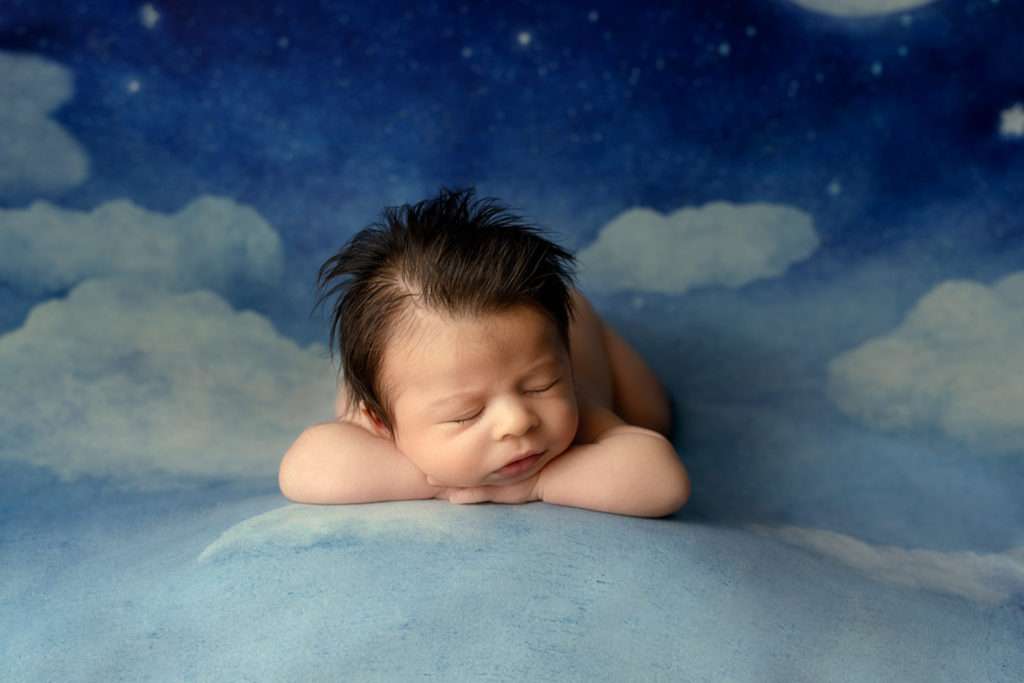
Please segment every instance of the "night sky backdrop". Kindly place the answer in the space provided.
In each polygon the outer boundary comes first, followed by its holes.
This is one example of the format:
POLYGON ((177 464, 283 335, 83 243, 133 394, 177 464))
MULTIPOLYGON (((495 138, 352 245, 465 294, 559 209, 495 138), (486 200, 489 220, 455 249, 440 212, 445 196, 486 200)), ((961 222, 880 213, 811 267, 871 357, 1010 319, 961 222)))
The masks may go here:
MULTIPOLYGON (((694 496, 678 517, 681 544, 688 524, 785 542, 837 571, 851 606, 866 604, 878 585, 939 614, 955 601, 957 614, 915 643, 926 651, 963 629, 986 633, 943 672, 1002 681, 1023 655, 999 644, 1024 628, 1024 223, 1024 6, 1015 0, 721 0, 714 2, 151 2, 6 0, 0 7, 0 469, 0 569, 14 610, 35 614, 30 597, 58 584, 72 596, 84 581, 100 596, 116 591, 99 567, 126 548, 150 552, 142 539, 196 537, 181 561, 309 546, 332 524, 276 510, 276 463, 302 427, 330 416, 334 386, 325 315, 313 312, 315 271, 326 258, 388 206, 426 199, 446 187, 476 186, 478 195, 496 197, 578 254, 581 285, 605 317, 647 357, 674 396, 677 446, 693 478, 694 496)), ((44 611, 15 644, 17 680, 67 674, 79 654, 69 647, 64 669, 32 664, 51 628, 44 611)), ((865 680, 887 668, 882 637, 817 665, 824 678, 857 660, 865 680)), ((454 511, 415 507, 442 531, 476 513, 510 525, 524 509, 490 507, 454 511)), ((445 660, 409 655, 424 670, 473 677, 445 660)), ((565 673, 574 659, 566 653, 565 667, 498 669, 505 676, 565 673)), ((884 611, 858 624, 912 636, 884 611)), ((645 528, 605 520, 598 543, 645 528)), ((939 680, 923 659, 903 671, 904 680, 939 680)), ((199 677, 240 671, 224 658, 192 672, 199 677)), ((220 579, 180 566, 195 590, 206 590, 220 579)), ((801 633, 822 629, 810 607, 793 617, 801 633)), ((551 522, 532 506, 529 531, 543 538, 551 522)), ((382 538, 369 520, 354 537, 372 545, 382 538)), ((704 658, 710 680, 726 680, 724 669, 704 658)), ((701 651, 720 651, 721 635, 708 636, 701 651)), ((279 569, 244 565, 256 577, 279 569)), ((694 671, 668 661, 668 672, 694 671)))

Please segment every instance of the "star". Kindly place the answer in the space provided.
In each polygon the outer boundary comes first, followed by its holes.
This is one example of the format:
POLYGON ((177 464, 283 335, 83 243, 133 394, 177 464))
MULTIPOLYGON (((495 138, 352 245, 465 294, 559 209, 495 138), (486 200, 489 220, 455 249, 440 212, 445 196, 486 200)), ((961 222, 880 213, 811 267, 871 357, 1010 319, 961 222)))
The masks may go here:
POLYGON ((528 46, 532 41, 532 35, 527 31, 520 31, 517 36, 517 40, 520 45, 524 47, 528 46))
POLYGON ((1018 102, 1013 106, 1001 112, 1000 132, 1004 137, 1011 138, 1019 138, 1024 137, 1024 105, 1018 102))

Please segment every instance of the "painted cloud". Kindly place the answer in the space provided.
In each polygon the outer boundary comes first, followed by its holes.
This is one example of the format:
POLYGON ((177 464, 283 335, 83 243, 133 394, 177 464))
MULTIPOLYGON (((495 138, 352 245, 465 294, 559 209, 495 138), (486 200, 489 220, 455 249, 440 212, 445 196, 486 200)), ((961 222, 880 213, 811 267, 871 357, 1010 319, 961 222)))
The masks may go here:
POLYGON ((223 293, 248 286, 268 286, 279 282, 283 269, 283 252, 278 234, 255 210, 230 199, 206 196, 195 200, 173 215, 148 211, 127 200, 109 201, 88 212, 63 209, 46 202, 36 202, 26 209, 0 210, 0 279, 29 292, 60 291, 91 277, 113 274, 140 275, 164 288, 180 290, 207 288, 223 293))
POLYGON ((1024 138, 1024 104, 1019 102, 1000 112, 1000 133, 1004 138, 1017 140, 1018 139, 1024 138))
POLYGON ((784 206, 761 203, 742 205, 716 201, 700 208, 683 208, 666 216, 646 208, 630 209, 602 228, 597 240, 578 254, 582 278, 592 287, 608 290, 642 290, 679 295, 694 287, 717 285, 739 287, 758 279, 778 276, 794 263, 805 259, 818 248, 819 240, 809 215, 799 210, 784 206))
POLYGON ((752 530, 763 535, 775 537, 789 544, 806 548, 836 560, 877 580, 964 597, 978 602, 997 604, 1008 601, 1013 595, 1024 593, 1024 547, 1014 548, 1005 553, 946 552, 890 546, 872 546, 849 536, 826 530, 785 527, 776 528, 754 525, 752 530))
POLYGON ((77 185, 88 177, 89 161, 83 149, 73 137, 48 115, 73 97, 73 82, 70 72, 60 65, 38 56, 0 52, 0 131, 0 195, 51 193, 77 185))
POLYGON ((221 297, 209 291, 165 292, 138 278, 91 279, 75 287, 67 297, 35 306, 21 328, 0 337, 0 375, 5 379, 0 398, 0 457, 24 461, 53 470, 65 481, 87 475, 108 476, 138 487, 162 486, 176 477, 273 476, 284 450, 305 426, 319 419, 330 419, 335 385, 324 347, 315 344, 305 349, 279 334, 260 314, 232 309, 221 297))
POLYGON ((1024 322, 1024 270, 1004 278, 991 287, 967 280, 947 281, 935 287, 915 305, 898 328, 835 358, 829 365, 829 393, 836 404, 847 414, 883 430, 935 428, 976 448, 977 453, 1024 453, 1024 322))
POLYGON ((139 487, 165 486, 184 477, 273 476, 282 453, 304 427, 318 419, 330 419, 335 387, 325 348, 317 344, 304 349, 277 332, 264 316, 234 309, 222 297, 238 288, 271 287, 280 281, 284 261, 278 234, 254 209, 226 199, 202 196, 171 216, 145 210, 128 201, 110 201, 86 213, 37 202, 26 209, 0 210, 0 279, 28 292, 42 293, 71 288, 67 296, 36 305, 20 328, 0 337, 0 376, 4 376, 4 391, 0 396, 0 457, 24 461, 52 470, 65 480, 91 475, 110 476, 122 484, 139 487))
POLYGON ((458 507, 434 501, 402 501, 381 505, 374 504, 338 506, 287 505, 249 518, 231 527, 205 548, 196 560, 200 563, 242 555, 260 555, 283 549, 306 549, 320 544, 329 545, 340 538, 355 537, 370 539, 384 537, 425 539, 431 541, 456 539, 472 540, 485 536, 471 523, 459 518, 458 507))

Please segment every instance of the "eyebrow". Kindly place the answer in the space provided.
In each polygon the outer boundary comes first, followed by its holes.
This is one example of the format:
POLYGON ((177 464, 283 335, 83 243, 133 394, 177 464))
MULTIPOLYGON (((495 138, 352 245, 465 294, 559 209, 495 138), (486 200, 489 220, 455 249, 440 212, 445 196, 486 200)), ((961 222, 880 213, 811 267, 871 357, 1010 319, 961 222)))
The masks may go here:
MULTIPOLYGON (((447 396, 431 403, 426 407, 432 411, 447 404, 477 396, 477 392, 473 391, 465 391, 447 396)), ((537 362, 526 371, 523 376, 528 376, 548 366, 558 366, 558 359, 553 356, 547 356, 542 360, 537 362)))

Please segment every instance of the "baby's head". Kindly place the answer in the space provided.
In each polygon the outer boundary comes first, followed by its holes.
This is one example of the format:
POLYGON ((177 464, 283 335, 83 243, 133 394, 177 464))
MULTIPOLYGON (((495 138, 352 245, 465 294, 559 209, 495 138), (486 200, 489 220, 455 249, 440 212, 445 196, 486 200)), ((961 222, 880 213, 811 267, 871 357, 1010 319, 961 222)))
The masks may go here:
MULTIPOLYGON (((571 297, 574 257, 490 198, 473 202, 473 190, 452 191, 443 189, 438 197, 414 204, 385 208, 382 222, 373 224, 356 234, 349 243, 322 265, 318 277, 320 301, 336 296, 329 344, 340 351, 349 412, 361 404, 388 433, 396 433, 394 395, 399 377, 385 377, 385 359, 392 348, 391 365, 396 368, 402 359, 394 356, 399 340, 408 341, 427 328, 419 323, 426 318, 458 322, 518 311, 540 320, 553 331, 553 339, 568 360, 569 326, 573 315, 571 297)), ((458 355, 463 349, 451 349, 451 354, 458 355)), ((572 377, 563 378, 571 387, 572 377)))

